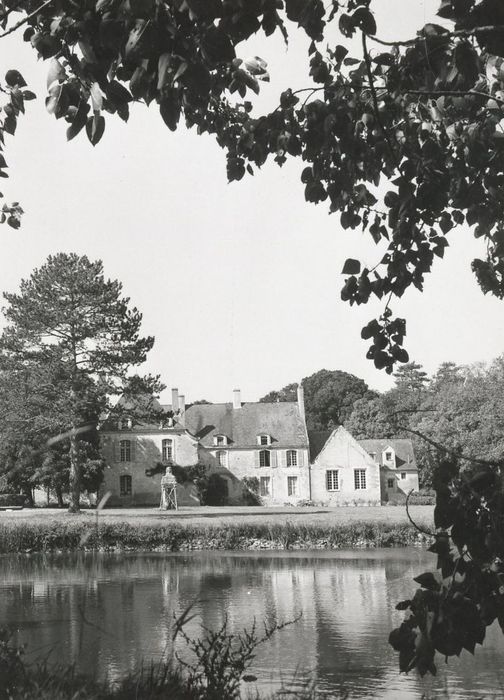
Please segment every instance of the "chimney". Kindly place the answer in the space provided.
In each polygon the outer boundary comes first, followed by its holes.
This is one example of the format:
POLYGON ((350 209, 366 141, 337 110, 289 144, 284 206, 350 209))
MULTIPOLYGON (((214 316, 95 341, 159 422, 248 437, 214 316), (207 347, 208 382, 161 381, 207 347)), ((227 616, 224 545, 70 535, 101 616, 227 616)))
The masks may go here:
POLYGON ((241 393, 240 389, 234 389, 233 392, 233 409, 237 409, 241 408, 241 393))
POLYGON ((172 388, 171 392, 172 394, 172 411, 175 412, 177 411, 179 407, 179 403, 178 388, 172 388))
POLYGON ((297 389, 297 399, 300 415, 303 421, 305 421, 305 412, 304 393, 304 389, 302 385, 302 381, 299 381, 297 389))
POLYGON ((178 403, 179 409, 182 415, 185 411, 185 395, 179 395, 178 399, 178 403))

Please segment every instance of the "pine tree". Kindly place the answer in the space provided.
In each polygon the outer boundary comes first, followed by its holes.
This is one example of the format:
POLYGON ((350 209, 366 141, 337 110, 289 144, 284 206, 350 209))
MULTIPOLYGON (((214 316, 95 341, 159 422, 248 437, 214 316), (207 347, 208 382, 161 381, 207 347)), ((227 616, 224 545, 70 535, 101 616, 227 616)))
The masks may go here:
MULTIPOLYGON (((53 403, 42 409, 55 418, 55 424, 64 424, 67 430, 60 438, 69 440, 70 484, 70 512, 79 511, 81 484, 81 468, 78 443, 79 437, 96 428, 100 415, 108 406, 111 397, 121 393, 129 378, 130 368, 144 362, 155 338, 140 336, 142 316, 136 308, 129 308, 129 299, 122 296, 121 282, 104 279, 102 261, 91 262, 86 256, 62 253, 50 257, 44 265, 34 271, 28 280, 22 280, 19 294, 4 293, 7 306, 4 312, 8 324, 0 340, 1 363, 10 371, 30 367, 32 372, 38 369, 52 380, 52 386, 57 389, 53 403)), ((143 382, 137 382, 137 387, 159 389, 157 378, 149 377, 143 382)))

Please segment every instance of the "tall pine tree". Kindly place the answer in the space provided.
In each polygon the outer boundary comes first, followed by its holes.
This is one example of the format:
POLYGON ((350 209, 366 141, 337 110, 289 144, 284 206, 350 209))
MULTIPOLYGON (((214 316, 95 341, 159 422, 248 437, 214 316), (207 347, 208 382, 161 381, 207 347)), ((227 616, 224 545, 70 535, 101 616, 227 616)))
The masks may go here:
MULTIPOLYGON (((57 397, 55 404, 43 407, 45 411, 57 415, 67 432, 60 437, 69 440, 70 486, 70 512, 77 512, 80 506, 81 474, 79 436, 96 427, 100 414, 108 407, 111 397, 121 393, 127 384, 131 368, 144 362, 155 338, 140 336, 142 316, 136 308, 129 308, 129 298, 122 296, 121 282, 104 279, 102 261, 91 262, 86 256, 61 253, 50 257, 44 265, 34 271, 28 280, 22 280, 19 294, 4 293, 7 304, 4 313, 8 324, 0 339, 0 359, 7 372, 29 366, 33 370, 39 367, 43 375, 52 377, 57 397)), ((160 389, 156 378, 148 377, 144 381, 136 383, 137 388, 155 390, 160 389)))

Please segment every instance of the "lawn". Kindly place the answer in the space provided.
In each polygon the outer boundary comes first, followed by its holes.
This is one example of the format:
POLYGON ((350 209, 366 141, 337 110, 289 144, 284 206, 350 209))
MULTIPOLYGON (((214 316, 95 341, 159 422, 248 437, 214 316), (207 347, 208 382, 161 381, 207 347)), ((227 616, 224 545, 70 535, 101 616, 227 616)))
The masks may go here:
MULTIPOLYGON (((170 523, 176 523, 181 526, 221 526, 243 524, 276 524, 281 525, 287 522, 298 525, 314 525, 331 527, 358 522, 372 523, 403 524, 408 522, 405 506, 321 507, 244 507, 190 507, 182 508, 177 511, 160 511, 155 508, 115 508, 100 510, 99 517, 101 522, 137 524, 144 526, 166 525, 170 523)), ((0 523, 26 522, 37 523, 80 521, 88 522, 96 518, 97 512, 93 510, 84 510, 78 515, 69 515, 66 510, 37 508, 0 512, 0 523)), ((430 529, 433 524, 433 506, 410 506, 409 511, 414 521, 430 529)))

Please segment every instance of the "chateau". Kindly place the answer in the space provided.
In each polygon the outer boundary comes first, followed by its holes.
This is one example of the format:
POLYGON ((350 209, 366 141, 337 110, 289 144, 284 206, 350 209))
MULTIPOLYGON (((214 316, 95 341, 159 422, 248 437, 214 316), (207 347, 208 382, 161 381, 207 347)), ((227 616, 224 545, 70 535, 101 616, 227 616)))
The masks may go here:
MULTIPOLYGON (((331 505, 376 505, 405 495, 411 490, 418 490, 418 474, 411 440, 356 440, 341 426, 329 432, 307 432, 303 388, 299 384, 296 402, 242 402, 239 389, 233 392, 233 400, 228 403, 186 405, 184 396, 172 388, 172 403, 168 405, 155 404, 155 408, 174 417, 153 424, 135 418, 134 407, 122 406, 122 418, 105 420, 101 430, 102 451, 106 462, 102 492, 111 491, 110 506, 159 505, 161 471, 158 465, 177 465, 181 467, 204 465, 209 473, 219 475, 226 503, 233 504, 243 503, 245 483, 255 483, 262 502, 266 505, 281 505, 309 501, 331 505)), ((199 504, 194 486, 178 485, 177 492, 179 505, 199 504)))

